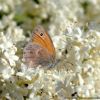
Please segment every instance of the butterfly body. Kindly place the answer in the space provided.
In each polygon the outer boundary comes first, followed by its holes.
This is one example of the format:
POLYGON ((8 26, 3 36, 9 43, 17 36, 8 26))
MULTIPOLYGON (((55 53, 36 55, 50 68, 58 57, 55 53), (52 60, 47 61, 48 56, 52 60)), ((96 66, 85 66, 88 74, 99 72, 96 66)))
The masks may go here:
POLYGON ((30 41, 26 46, 24 49, 24 52, 23 57, 25 61, 28 65, 31 64, 31 66, 39 66, 37 65, 46 66, 51 65, 55 60, 55 49, 52 41, 49 35, 44 29, 42 26, 39 26, 35 28, 32 34, 31 40, 30 41))

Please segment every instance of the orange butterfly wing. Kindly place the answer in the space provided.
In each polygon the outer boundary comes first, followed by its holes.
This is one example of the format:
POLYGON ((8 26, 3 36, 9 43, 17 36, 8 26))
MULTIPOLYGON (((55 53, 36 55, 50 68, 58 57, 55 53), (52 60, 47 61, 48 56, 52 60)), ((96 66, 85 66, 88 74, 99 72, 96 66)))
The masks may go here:
POLYGON ((42 26, 37 26, 34 30, 32 35, 31 40, 26 46, 24 49, 24 52, 23 57, 25 60, 25 62, 29 64, 31 61, 32 65, 37 65, 35 66, 40 65, 47 65, 51 63, 52 64, 55 60, 55 49, 52 41, 49 35, 44 29, 42 26))
POLYGON ((51 54, 54 59, 55 57, 55 49, 52 41, 51 38, 47 32, 45 31, 43 27, 39 25, 39 26, 36 27, 33 32, 32 37, 32 41, 33 43, 37 43, 44 47, 44 48, 48 50, 49 54, 51 54))

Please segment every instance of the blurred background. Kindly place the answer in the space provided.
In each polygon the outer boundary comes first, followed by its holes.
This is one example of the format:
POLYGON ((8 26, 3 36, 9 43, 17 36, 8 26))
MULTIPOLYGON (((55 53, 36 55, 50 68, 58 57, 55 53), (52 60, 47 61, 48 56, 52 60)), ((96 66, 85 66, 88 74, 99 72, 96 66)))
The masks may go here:
MULTIPOLYGON (((86 25, 87 22, 93 29, 93 25, 95 27, 96 24, 100 24, 100 1, 98 0, 68 0, 70 1, 64 0, 28 0, 0 0, 0 30, 7 30, 11 25, 16 24, 16 26, 20 26, 24 31, 25 35, 28 31, 32 31, 35 25, 36 26, 37 24, 41 24, 43 25, 54 33, 49 33, 51 34, 58 34, 59 30, 59 27, 63 26, 63 27, 71 22, 77 22, 81 24, 82 25, 86 25)), ((100 25, 97 25, 96 29, 100 30, 99 29, 100 25)))

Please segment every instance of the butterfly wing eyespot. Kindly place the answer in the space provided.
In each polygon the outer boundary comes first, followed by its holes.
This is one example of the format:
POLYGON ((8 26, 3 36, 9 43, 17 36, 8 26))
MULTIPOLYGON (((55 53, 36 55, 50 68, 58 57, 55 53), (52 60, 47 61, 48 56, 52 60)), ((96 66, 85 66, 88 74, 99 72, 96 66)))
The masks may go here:
POLYGON ((43 36, 43 33, 41 31, 40 36, 43 36))

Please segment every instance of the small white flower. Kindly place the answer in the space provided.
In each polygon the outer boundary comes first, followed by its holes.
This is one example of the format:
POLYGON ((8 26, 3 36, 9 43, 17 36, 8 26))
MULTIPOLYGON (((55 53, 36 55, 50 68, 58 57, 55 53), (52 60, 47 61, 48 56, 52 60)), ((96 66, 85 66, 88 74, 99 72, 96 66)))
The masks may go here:
POLYGON ((4 79, 8 79, 15 73, 14 69, 9 66, 6 67, 6 68, 2 70, 2 76, 4 79))
POLYGON ((4 52, 5 57, 7 58, 11 66, 15 66, 16 65, 15 61, 18 61, 19 57, 14 54, 11 52, 4 52))
POLYGON ((10 39, 11 39, 13 43, 15 43, 19 41, 23 41, 25 38, 25 36, 23 34, 23 30, 19 27, 15 26, 17 25, 15 24, 13 25, 11 25, 13 26, 8 28, 6 36, 10 39))
POLYGON ((30 80, 32 80, 33 75, 36 75, 38 73, 37 69, 28 68, 27 66, 22 63, 21 66, 21 71, 16 73, 16 75, 27 79, 30 80))
POLYGON ((83 86, 84 82, 84 80, 81 75, 82 74, 78 74, 78 75, 80 86, 83 86))

